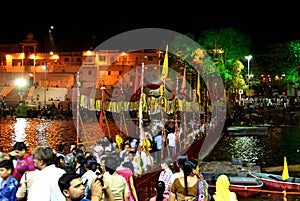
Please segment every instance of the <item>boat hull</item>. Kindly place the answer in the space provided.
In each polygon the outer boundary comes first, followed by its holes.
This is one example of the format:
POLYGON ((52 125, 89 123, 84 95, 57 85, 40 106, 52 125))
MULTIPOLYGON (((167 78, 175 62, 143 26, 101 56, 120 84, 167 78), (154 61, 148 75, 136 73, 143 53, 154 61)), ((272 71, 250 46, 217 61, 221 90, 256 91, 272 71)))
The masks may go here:
POLYGON ((230 190, 236 193, 238 197, 246 198, 255 196, 261 191, 259 191, 262 187, 263 186, 263 182, 260 180, 256 178, 250 177, 229 177, 230 183, 230 190))
POLYGON ((232 126, 227 128, 227 131, 230 136, 264 136, 268 135, 268 127, 266 126, 232 126))
POLYGON ((291 177, 285 181, 284 182, 281 178, 281 175, 272 174, 264 173, 252 172, 251 171, 250 176, 260 179, 263 182, 265 187, 272 190, 282 191, 284 190, 294 192, 299 192, 300 190, 300 178, 297 178, 291 177))

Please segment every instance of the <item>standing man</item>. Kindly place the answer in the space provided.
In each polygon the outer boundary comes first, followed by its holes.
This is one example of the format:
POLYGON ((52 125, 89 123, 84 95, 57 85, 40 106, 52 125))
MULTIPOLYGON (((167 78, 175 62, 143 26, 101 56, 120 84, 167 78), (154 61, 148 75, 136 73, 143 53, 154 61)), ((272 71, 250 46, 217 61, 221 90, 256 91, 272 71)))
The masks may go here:
POLYGON ((66 200, 60 189, 58 183, 59 178, 66 172, 64 169, 59 168, 55 166, 54 161, 56 156, 52 148, 45 146, 37 146, 32 152, 34 159, 34 164, 37 169, 40 170, 36 176, 35 174, 35 178, 28 194, 28 200, 33 201, 57 201, 66 200))
POLYGON ((34 163, 33 156, 29 153, 27 149, 27 145, 23 142, 16 142, 13 147, 13 149, 17 157, 17 159, 16 166, 12 175, 19 181, 21 180, 21 178, 26 171, 31 171, 36 169, 34 165, 34 163))

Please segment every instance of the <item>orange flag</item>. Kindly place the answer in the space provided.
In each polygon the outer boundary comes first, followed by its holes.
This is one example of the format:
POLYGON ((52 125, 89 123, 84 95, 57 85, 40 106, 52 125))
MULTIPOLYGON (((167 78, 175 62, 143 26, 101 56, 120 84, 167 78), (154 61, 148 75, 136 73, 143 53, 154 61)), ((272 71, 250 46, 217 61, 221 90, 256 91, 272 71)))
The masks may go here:
POLYGON ((200 87, 201 89, 200 82, 200 73, 198 73, 197 86, 197 93, 199 100, 199 104, 201 101, 201 94, 200 87))

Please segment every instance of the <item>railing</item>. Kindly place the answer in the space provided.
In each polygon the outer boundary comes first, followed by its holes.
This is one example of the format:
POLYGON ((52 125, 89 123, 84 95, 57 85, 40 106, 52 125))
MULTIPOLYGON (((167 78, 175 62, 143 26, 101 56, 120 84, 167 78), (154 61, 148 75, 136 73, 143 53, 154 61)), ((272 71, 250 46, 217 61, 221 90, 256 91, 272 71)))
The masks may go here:
MULTIPOLYGON (((159 166, 155 168, 150 172, 142 175, 143 176, 137 177, 135 179, 135 185, 139 200, 149 200, 149 198, 155 195, 155 184, 157 181, 159 177, 159 175, 162 170, 160 166, 159 164, 159 166)), ((188 155, 190 159, 195 158, 197 158, 202 145, 204 141, 205 137, 200 137, 200 138, 193 142, 186 152, 188 155)))
MULTIPOLYGON (((265 193, 270 195, 271 194, 277 194, 282 196, 282 200, 284 201, 288 201, 288 199, 287 195, 293 196, 296 195, 300 195, 300 192, 290 192, 285 190, 281 191, 270 190, 264 189, 249 189, 245 188, 241 191, 249 191, 261 193, 265 193)), ((237 190, 239 190, 239 188, 230 187, 231 192, 232 191, 237 190)), ((216 188, 216 185, 211 183, 210 188, 216 188)), ((296 199, 298 200, 297 197, 296 199)))
POLYGON ((161 169, 157 169, 157 170, 141 175, 143 176, 137 177, 135 179, 135 184, 138 197, 139 200, 150 200, 148 199, 155 195, 155 184, 157 181, 158 180, 161 169))

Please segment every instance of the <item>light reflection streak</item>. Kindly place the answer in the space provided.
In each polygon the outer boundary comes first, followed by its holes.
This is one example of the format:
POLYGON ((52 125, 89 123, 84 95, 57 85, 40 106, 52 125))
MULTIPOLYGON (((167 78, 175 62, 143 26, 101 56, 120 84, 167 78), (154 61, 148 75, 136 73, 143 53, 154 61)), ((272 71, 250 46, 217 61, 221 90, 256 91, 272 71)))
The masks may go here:
POLYGON ((231 158, 236 158, 240 159, 245 162, 255 162, 260 158, 260 154, 264 153, 263 152, 263 148, 259 146, 259 139, 251 136, 252 137, 246 136, 242 136, 244 137, 240 137, 232 138, 232 142, 229 144, 227 152, 233 157, 231 158))
POLYGON ((28 121, 24 118, 16 118, 16 121, 14 125, 15 137, 15 141, 24 141, 24 140, 26 136, 25 130, 27 125, 28 125, 28 121))

